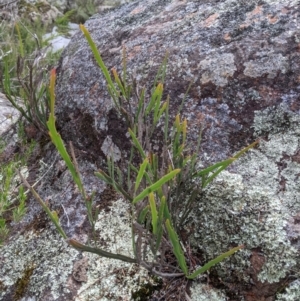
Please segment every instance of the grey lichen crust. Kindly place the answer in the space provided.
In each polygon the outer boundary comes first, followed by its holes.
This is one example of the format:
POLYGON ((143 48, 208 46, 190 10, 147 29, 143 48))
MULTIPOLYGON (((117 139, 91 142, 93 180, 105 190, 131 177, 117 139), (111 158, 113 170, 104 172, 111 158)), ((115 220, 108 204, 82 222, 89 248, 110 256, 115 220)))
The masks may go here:
MULTIPOLYGON (((0 262, 0 280, 3 286, 7 288, 16 285, 17 281, 23 277, 24 271, 30 267, 33 267, 33 273, 30 278, 30 282, 26 290, 29 297, 38 297, 42 292, 51 288, 50 300, 56 300, 61 296, 71 293, 67 286, 67 281, 72 271, 73 263, 78 254, 76 250, 69 248, 66 243, 62 240, 58 233, 47 229, 40 232, 29 231, 26 235, 21 235, 14 241, 1 248, 0 262)), ((0 292, 1 301, 7 291, 0 292)))
MULTIPOLYGON (((134 265, 88 253, 83 253, 83 258, 79 260, 80 254, 76 250, 69 247, 56 232, 47 229, 40 232, 29 232, 24 235, 20 235, 15 241, 8 244, 1 249, 0 260, 0 279, 2 287, 12 288, 23 275, 25 270, 32 266, 33 271, 24 297, 39 300, 42 296, 46 301, 59 300, 71 300, 72 296, 76 296, 76 301, 87 300, 93 301, 118 300, 131 300, 131 293, 139 290, 144 283, 153 283, 152 279, 147 276, 147 271, 134 265)), ((113 203, 111 207, 100 212, 96 228, 100 233, 98 247, 116 253, 132 256, 132 246, 129 209, 129 205, 122 198, 113 203)), ((0 299, 2 300, 7 290, 0 293, 0 299)))
POLYGON ((278 295, 277 299, 275 300, 280 301, 293 301, 300 300, 300 280, 295 280, 286 288, 286 292, 282 294, 278 295))
MULTIPOLYGON (((77 295, 76 301, 83 301, 87 300, 91 301, 130 300, 132 292, 137 291, 143 283, 147 283, 152 282, 151 278, 147 276, 147 271, 137 266, 120 261, 101 257, 95 254, 85 253, 89 260, 88 277, 88 281, 82 285, 77 295)), ((96 226, 96 230, 99 230, 101 239, 106 243, 101 247, 108 251, 125 255, 132 257, 132 243, 130 222, 129 205, 124 199, 119 199, 113 203, 108 212, 101 211, 96 226)))
POLYGON ((218 291, 214 289, 210 286, 205 284, 197 284, 193 283, 190 289, 191 293, 191 296, 193 301, 226 301, 227 299, 225 295, 222 291, 218 291))
MULTIPOLYGON (((278 282, 293 270, 297 270, 299 266, 299 250, 290 242, 288 230, 290 218, 300 211, 300 162, 299 158, 300 136, 300 115, 286 109, 283 102, 281 106, 256 112, 254 130, 258 136, 268 134, 267 139, 261 139, 258 149, 252 150, 236 163, 230 171, 222 172, 218 178, 207 188, 203 199, 199 200, 198 212, 193 217, 196 222, 195 244, 207 254, 207 260, 211 259, 227 249, 231 246, 245 244, 245 249, 236 253, 231 259, 223 262, 218 266, 217 271, 221 277, 226 277, 233 268, 244 281, 249 281, 249 275, 246 271, 251 266, 250 259, 253 250, 258 250, 265 260, 258 274, 258 281, 271 283, 278 282)), ((297 286, 300 292, 299 281, 292 286, 297 286)))

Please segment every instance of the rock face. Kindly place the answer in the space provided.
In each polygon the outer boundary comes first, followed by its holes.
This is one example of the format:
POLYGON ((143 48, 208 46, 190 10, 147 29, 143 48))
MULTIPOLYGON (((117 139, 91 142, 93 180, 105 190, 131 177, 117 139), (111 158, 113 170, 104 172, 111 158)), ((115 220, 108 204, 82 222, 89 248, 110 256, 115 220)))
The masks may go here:
POLYGON ((0 93, 0 135, 2 135, 7 131, 8 131, 12 124, 14 124, 19 117, 20 117, 20 113, 14 108, 6 98, 4 94, 0 93))
MULTIPOLYGON (((204 199, 199 200, 199 212, 195 213, 194 222, 196 226, 194 243, 209 259, 223 251, 231 245, 245 243, 246 249, 234 257, 234 271, 225 263, 214 272, 225 284, 238 300, 263 300, 268 297, 273 300, 280 284, 298 264, 296 259, 299 248, 299 232, 295 223, 299 210, 299 180, 297 175, 300 171, 299 148, 300 101, 299 96, 300 54, 297 32, 299 28, 298 1, 198 1, 145 1, 133 3, 100 17, 95 16, 86 25, 97 45, 107 66, 121 70, 122 46, 126 46, 128 70, 137 78, 140 85, 150 86, 165 54, 170 53, 165 90, 170 96, 172 108, 176 111, 190 81, 194 82, 184 107, 184 114, 188 120, 191 140, 196 141, 201 123, 205 125, 202 147, 201 158, 204 162, 213 162, 227 157, 256 138, 261 137, 261 147, 249 154, 229 172, 224 173, 207 191, 204 199), (237 284, 237 279, 242 280, 244 285, 237 284), (244 287, 249 280, 254 284, 244 287)), ((94 160, 101 158, 100 146, 108 135, 121 150, 126 159, 126 139, 121 120, 116 121, 111 100, 105 88, 105 82, 82 35, 78 34, 64 53, 59 70, 59 82, 57 88, 57 114, 62 133, 76 144, 79 149, 87 150, 94 160)))
MULTIPOLYGON (((107 13, 94 16, 86 24, 108 68, 116 67, 120 72, 122 67, 122 46, 126 47, 128 72, 137 79, 139 86, 150 86, 167 51, 169 56, 165 90, 170 96, 173 117, 178 108, 190 82, 193 82, 183 109, 183 114, 188 120, 190 139, 195 145, 201 124, 205 126, 200 157, 204 165, 226 158, 256 139, 261 138, 260 146, 249 153, 228 171, 224 172, 206 189, 192 218, 193 237, 191 243, 199 251, 204 262, 238 244, 244 244, 246 248, 211 270, 209 277, 211 286, 199 289, 192 286, 194 300, 222 300, 300 300, 299 260, 300 240, 299 218, 300 214, 300 100, 299 1, 259 0, 168 1, 146 0, 128 4, 107 13), (203 293, 213 291, 203 299, 203 293)), ((82 34, 78 32, 62 55, 58 71, 56 114, 59 128, 64 141, 73 141, 87 191, 97 190, 96 199, 100 204, 113 197, 104 185, 94 178, 92 172, 105 163, 104 145, 109 139, 120 151, 121 165, 126 164, 127 152, 129 145, 124 122, 117 116, 107 90, 105 81, 82 34)), ((43 197, 51 196, 50 201, 54 209, 63 204, 67 218, 60 219, 68 234, 82 240, 86 239, 86 212, 63 165, 57 158, 53 149, 48 146, 41 153, 45 163, 54 166, 43 180, 38 189, 43 197)), ((46 285, 43 290, 34 290, 38 285, 37 278, 46 279, 47 268, 40 262, 27 296, 31 296, 38 291, 38 300, 81 300, 77 295, 80 285, 69 278, 72 268, 70 259, 64 259, 64 273, 54 292, 46 285)), ((29 238, 36 241, 41 226, 33 224, 38 215, 42 225, 46 222, 40 210, 31 199, 25 225, 32 225, 35 231, 29 238)), ((65 245, 61 249, 62 259, 67 252, 65 245)), ((100 296, 93 295, 91 300, 100 300, 100 296)), ((51 270, 50 279, 55 278, 55 271, 51 270)), ((46 249, 45 236, 41 235, 46 249)))
MULTIPOLYGON (((126 45, 128 70, 136 75, 141 85, 146 84, 150 85, 166 52, 169 51, 169 63, 165 90, 169 95, 175 109, 182 98, 191 80, 193 85, 185 107, 185 113, 188 117, 192 137, 196 138, 200 123, 206 122, 206 129, 204 139, 204 148, 211 161, 226 157, 253 140, 253 128, 254 112, 266 108, 277 106, 285 100, 286 106, 295 113, 300 109, 297 100, 299 65, 296 15, 293 15, 293 9, 297 7, 297 1, 292 2, 266 1, 258 5, 253 1, 206 1, 200 2, 173 1, 147 2, 131 4, 100 17, 88 21, 87 25, 108 67, 116 67, 120 72, 122 45, 126 45)), ((108 124, 111 101, 105 88, 106 84, 87 44, 80 33, 74 39, 64 54, 59 72, 59 83, 57 91, 59 121, 61 125, 73 127, 73 134, 78 140, 78 132, 84 127, 75 116, 84 114, 85 119, 90 119, 96 132, 103 133, 103 141, 108 130, 112 130, 108 124)))

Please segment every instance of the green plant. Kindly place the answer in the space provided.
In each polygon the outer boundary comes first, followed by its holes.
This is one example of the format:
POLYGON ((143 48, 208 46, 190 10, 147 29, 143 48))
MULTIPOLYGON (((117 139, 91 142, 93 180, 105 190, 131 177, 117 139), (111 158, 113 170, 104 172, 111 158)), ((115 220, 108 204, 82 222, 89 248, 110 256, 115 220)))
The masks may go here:
MULTIPOLYGON (((38 30, 33 35, 33 28, 21 21, 15 23, 14 28, 11 33, 15 38, 6 42, 9 48, 3 56, 0 72, 1 87, 7 98, 14 107, 21 112, 22 116, 30 123, 31 123, 47 137, 47 128, 46 123, 48 116, 48 101, 49 97, 47 88, 44 84, 47 80, 49 63, 50 65, 58 58, 50 54, 44 58, 45 54, 41 44, 42 36, 45 30, 38 30)), ((39 28, 39 22, 35 25, 39 28)))
POLYGON ((20 167, 21 161, 18 157, 16 160, 0 166, 0 245, 2 244, 9 232, 7 225, 7 221, 11 220, 15 222, 19 222, 22 219, 26 212, 26 201, 27 197, 24 191, 23 186, 18 187, 16 183, 15 174, 15 168, 20 167))
POLYGON ((71 17, 70 15, 70 20, 75 23, 82 23, 82 24, 90 17, 96 14, 97 12, 97 2, 100 2, 96 0, 75 0, 76 5, 76 9, 72 10, 73 11, 71 17))
POLYGON ((62 33, 67 34, 69 30, 69 23, 74 15, 76 14, 76 10, 74 8, 73 10, 67 11, 62 17, 58 17, 55 21, 56 26, 58 27, 58 31, 62 33))
MULTIPOLYGON (((24 217, 26 210, 27 191, 24 191, 24 187, 19 184, 20 180, 16 175, 16 168, 26 171, 27 170, 26 166, 27 162, 33 151, 37 143, 33 140, 29 143, 25 137, 23 125, 24 124, 19 121, 17 125, 18 144, 20 148, 20 151, 12 156, 9 161, 0 156, 0 245, 2 244, 9 232, 9 228, 7 226, 11 221, 18 223, 24 217)), ((6 144, 4 140, 0 137, 0 154, 5 153, 6 144)))
MULTIPOLYGON (((169 99, 162 103, 163 91, 163 82, 165 77, 167 62, 166 57, 157 75, 152 92, 148 95, 145 88, 139 90, 136 86, 127 84, 125 50, 123 62, 123 75, 121 79, 116 70, 112 68, 113 80, 94 43, 85 27, 81 24, 81 29, 87 39, 95 58, 105 77, 108 85, 108 89, 117 111, 127 122, 132 144, 131 153, 128 165, 127 184, 121 171, 114 163, 113 151, 107 158, 107 173, 101 169, 94 174, 112 187, 132 204, 132 240, 134 257, 130 257, 105 251, 96 247, 89 246, 68 238, 59 223, 56 212, 51 212, 47 206, 23 177, 23 181, 42 206, 62 236, 70 245, 78 250, 95 253, 102 256, 139 264, 154 274, 164 277, 184 276, 193 279, 244 246, 238 246, 220 255, 192 273, 188 267, 185 254, 181 245, 182 241, 178 235, 179 231, 188 220, 189 214, 198 199, 201 191, 223 170, 247 151, 259 142, 255 142, 242 150, 232 157, 201 170, 196 169, 197 155, 188 153, 187 134, 187 119, 181 120, 179 113, 170 129, 169 126, 169 99), (168 251, 172 251, 177 260, 180 270, 176 265, 170 266, 164 257, 168 251), (157 151, 153 143, 153 136, 160 136, 163 143, 157 151), (147 258, 148 249, 152 254, 152 261, 147 258), (164 125, 162 130, 159 123, 164 125)), ((71 158, 68 153, 60 136, 55 127, 54 101, 55 70, 52 70, 50 80, 50 115, 47 123, 51 139, 65 162, 87 206, 88 218, 93 227, 97 215, 92 216, 92 195, 88 196, 84 189, 74 153, 70 144, 71 158)), ((197 149, 198 151, 200 143, 199 139, 197 149)))

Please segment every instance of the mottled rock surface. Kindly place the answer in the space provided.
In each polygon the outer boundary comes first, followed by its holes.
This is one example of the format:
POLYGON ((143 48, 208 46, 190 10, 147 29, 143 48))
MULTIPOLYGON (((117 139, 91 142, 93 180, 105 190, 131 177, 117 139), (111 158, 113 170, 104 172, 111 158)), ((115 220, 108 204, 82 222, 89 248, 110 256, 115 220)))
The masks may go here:
MULTIPOLYGON (((298 31, 299 27, 299 1, 198 1, 145 1, 125 6, 118 10, 87 22, 87 26, 100 51, 105 62, 109 68, 115 67, 121 71, 122 46, 126 46, 128 70, 135 76, 141 85, 150 85, 166 52, 170 53, 165 90, 170 96, 173 113, 177 109, 190 81, 194 82, 184 107, 184 114, 189 121, 190 139, 196 141, 201 123, 205 126, 200 157, 205 163, 223 159, 260 136, 261 142, 259 149, 251 152, 240 164, 236 164, 229 173, 225 173, 207 190, 205 198, 200 202, 199 211, 193 219, 196 226, 195 241, 207 260, 225 250, 231 245, 245 243, 247 248, 232 260, 237 266, 230 270, 227 262, 214 272, 237 299, 256 300, 273 300, 278 290, 292 270, 298 266, 297 259, 299 248, 299 232, 296 228, 295 216, 299 213, 299 181, 297 175, 300 171, 299 150, 299 117, 300 109, 299 90, 300 60, 298 31), (236 284, 238 280, 244 285, 236 284)), ((86 150, 100 164, 101 152, 98 148, 109 134, 113 141, 123 152, 123 157, 126 161, 126 139, 122 121, 117 121, 110 98, 105 88, 105 82, 82 34, 78 34, 64 53, 59 70, 59 83, 57 87, 57 108, 58 120, 64 135, 76 143, 79 149, 86 150)))
MULTIPOLYGON (((189 137, 195 144, 201 124, 205 126, 202 147, 199 157, 204 165, 226 158, 242 147, 260 137, 261 142, 258 148, 250 152, 207 188, 191 221, 190 227, 193 231, 192 244, 197 250, 203 263, 237 244, 244 244, 245 248, 211 271, 207 279, 198 287, 194 283, 190 290, 195 300, 202 300, 205 293, 205 300, 269 301, 274 300, 300 300, 299 260, 300 238, 299 220, 300 212, 300 100, 299 1, 291 0, 241 1, 237 0, 169 1, 147 0, 129 4, 104 14, 94 16, 86 25, 98 47, 108 68, 116 67, 120 72, 122 59, 122 46, 126 46, 128 71, 143 85, 150 87, 166 52, 169 56, 165 93, 170 95, 172 110, 174 116, 191 80, 192 86, 183 109, 183 115, 187 117, 189 126, 189 137)), ((107 91, 105 81, 82 34, 78 32, 62 55, 58 72, 56 113, 58 126, 65 142, 71 140, 75 146, 80 168, 88 192, 96 191, 96 204, 104 209, 117 197, 93 176, 93 171, 105 164, 104 148, 109 139, 120 152, 120 166, 125 167, 129 145, 124 121, 117 116, 107 91)), ((51 209, 60 210, 62 224, 67 234, 83 241, 87 239, 88 226, 85 209, 65 167, 50 145, 40 148, 39 158, 43 159, 44 165, 36 165, 36 170, 28 175, 31 181, 47 172, 38 188, 39 192, 51 205, 51 209)), ((47 275, 47 265, 38 259, 39 268, 33 271, 33 279, 26 296, 35 296, 41 300, 75 300, 82 284, 68 282, 73 272, 72 261, 77 262, 82 259, 72 253, 73 259, 66 259, 60 285, 55 285, 55 292, 46 284, 41 291, 37 278, 47 275)), ((21 227, 27 231, 29 240, 35 240, 40 230, 49 227, 41 210, 31 199, 28 213, 21 227)), ((87 273, 91 300, 107 300, 98 295, 101 287, 95 279, 98 273, 90 267, 91 271, 87 273)), ((3 282, 8 292, 3 298, 9 301, 15 284, 11 275, 10 281, 3 282)), ((45 236, 41 235, 45 252, 48 247, 50 257, 54 252, 45 241, 45 236)), ((62 241, 61 256, 70 253, 62 241)), ((47 235, 58 243, 56 238, 47 228, 47 235)), ((12 254, 9 240, 6 254, 12 254)), ((51 278, 56 276, 51 269, 51 278)))
POLYGON ((9 131, 10 127, 17 121, 20 116, 20 115, 19 111, 15 109, 7 99, 4 94, 0 93, 0 135, 2 135, 6 132, 9 131))

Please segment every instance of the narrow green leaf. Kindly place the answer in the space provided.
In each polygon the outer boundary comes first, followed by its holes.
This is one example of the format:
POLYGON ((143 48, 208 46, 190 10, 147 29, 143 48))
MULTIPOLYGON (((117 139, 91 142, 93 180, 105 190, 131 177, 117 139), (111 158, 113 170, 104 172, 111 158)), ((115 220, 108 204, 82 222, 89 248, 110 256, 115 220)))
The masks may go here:
POLYGON ((20 29, 18 23, 15 23, 15 27, 18 35, 19 45, 19 52, 22 58, 24 58, 24 48, 21 34, 20 29))
POLYGON ((169 96, 167 99, 167 104, 165 112, 165 118, 164 135, 164 141, 165 145, 168 145, 168 141, 169 125, 169 96))
POLYGON ((240 151, 235 155, 232 157, 236 159, 238 158, 242 155, 247 151, 254 147, 259 143, 259 139, 257 140, 240 151))
POLYGON ((149 199, 150 206, 152 219, 152 226, 153 234, 156 235, 157 233, 157 221, 158 217, 156 205, 155 201, 154 194, 151 192, 148 197, 149 199))
POLYGON ((73 239, 67 239, 67 243, 77 250, 83 251, 91 253, 94 253, 103 257, 115 259, 120 260, 126 262, 133 263, 137 263, 137 260, 133 258, 119 254, 108 252, 98 248, 94 248, 86 245, 84 245, 73 239))
POLYGON ((59 219, 56 211, 52 211, 51 213, 53 217, 53 218, 58 224, 59 220, 59 219))
POLYGON ((136 193, 137 190, 140 184, 142 179, 144 176, 145 170, 149 162, 148 158, 146 158, 141 165, 136 179, 135 188, 134 192, 136 193))
POLYGON ((187 131, 187 119, 185 118, 182 123, 182 132, 183 138, 182 137, 182 142, 184 145, 186 141, 187 131))
POLYGON ((49 89, 50 93, 50 111, 49 118, 47 122, 47 126, 49 130, 49 134, 54 145, 55 145, 61 156, 65 162, 69 170, 70 171, 74 181, 77 185, 82 195, 84 196, 84 190, 83 185, 81 181, 80 176, 77 171, 67 151, 59 133, 57 132, 55 124, 56 118, 54 115, 55 91, 54 93, 55 88, 56 72, 55 68, 51 70, 50 81, 50 85, 49 89))
POLYGON ((140 224, 144 224, 145 222, 146 217, 150 210, 150 207, 148 206, 146 206, 140 213, 138 217, 138 223, 140 224))
POLYGON ((134 204, 141 200, 145 198, 148 194, 157 190, 164 184, 174 178, 180 171, 180 169, 176 169, 172 171, 150 186, 145 189, 137 196, 133 199, 133 204, 134 204))
POLYGON ((166 200, 165 196, 163 196, 160 201, 160 204, 158 214, 157 227, 156 244, 154 251, 154 255, 156 255, 157 251, 158 250, 161 243, 161 241, 163 233, 163 225, 164 213, 166 204, 166 200))
POLYGON ((177 235, 171 224, 169 219, 167 219, 165 223, 166 223, 166 226, 169 237, 173 247, 173 251, 176 257, 180 267, 184 274, 187 275, 188 273, 188 271, 184 255, 177 235))
POLYGON ((220 167, 215 171, 214 171, 212 175, 211 175, 207 178, 205 180, 202 184, 202 188, 205 188, 215 177, 221 173, 221 171, 222 171, 227 168, 229 164, 225 165, 224 165, 220 167))
POLYGON ((126 98, 126 93, 125 88, 122 83, 119 77, 116 69, 114 68, 111 69, 114 76, 115 82, 116 82, 124 97, 126 98))
POLYGON ((152 94, 151 97, 150 101, 145 111, 145 116, 147 116, 156 105, 158 101, 159 104, 162 97, 163 88, 163 84, 161 83, 160 82, 152 94))
POLYGON ((135 122, 137 125, 139 117, 142 111, 144 105, 145 93, 146 89, 143 87, 141 91, 141 94, 140 94, 138 103, 137 110, 135 117, 135 122))
POLYGON ((188 279, 193 279, 195 278, 202 273, 203 273, 209 269, 213 266, 222 261, 226 258, 230 256, 245 246, 242 245, 234 248, 233 248, 227 252, 224 253, 220 255, 214 259, 210 261, 201 268, 197 270, 193 273, 192 274, 187 276, 188 279))
POLYGON ((181 132, 180 120, 180 116, 178 113, 175 118, 175 120, 174 125, 177 131, 177 132, 181 132))
POLYGON ((153 85, 153 89, 155 89, 156 86, 158 81, 160 80, 163 84, 165 80, 165 77, 166 73, 168 58, 169 54, 167 51, 166 54, 161 65, 156 75, 153 85))
POLYGON ((88 31, 84 25, 80 24, 80 28, 88 42, 90 47, 99 66, 102 72, 105 77, 108 84, 112 91, 115 95, 118 95, 117 91, 113 83, 110 75, 108 70, 105 65, 97 48, 88 31))
MULTIPOLYGON (((164 102, 159 111, 157 117, 156 115, 156 119, 154 119, 154 121, 155 125, 165 111, 167 107, 168 103, 167 100, 166 102, 164 102)), ((169 96, 168 95, 167 99, 168 101, 169 96)))
MULTIPOLYGON (((123 45, 122 54, 122 66, 123 64, 122 72, 123 70, 122 75, 122 80, 124 84, 125 90, 127 87, 127 66, 126 53, 126 49, 125 45, 123 45)), ((125 94, 127 98, 128 96, 129 98, 130 92, 127 88, 127 94, 125 94)))
POLYGON ((133 141, 135 147, 137 148, 140 153, 140 154, 144 160, 146 158, 146 154, 145 153, 136 136, 134 132, 129 128, 128 130, 131 137, 133 141))
POLYGON ((214 170, 218 168, 223 166, 227 166, 233 162, 233 161, 237 159, 234 158, 230 158, 225 160, 214 164, 200 171, 197 172, 192 176, 195 177, 206 175, 208 174, 214 170))

